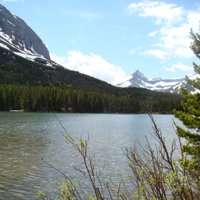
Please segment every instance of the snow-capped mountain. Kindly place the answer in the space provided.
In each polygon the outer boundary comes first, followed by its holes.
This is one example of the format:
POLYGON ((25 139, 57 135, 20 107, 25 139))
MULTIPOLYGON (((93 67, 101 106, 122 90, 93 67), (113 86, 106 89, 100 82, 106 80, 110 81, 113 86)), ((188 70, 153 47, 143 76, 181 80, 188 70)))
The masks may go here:
MULTIPOLYGON (((144 88, 152 90, 159 91, 175 93, 179 93, 179 92, 181 88, 185 88, 191 91, 191 92, 195 92, 195 89, 190 85, 189 85, 185 79, 186 78, 176 79, 167 79, 157 78, 151 79, 144 76, 141 72, 137 70, 132 74, 127 77, 124 81, 116 85, 119 87, 129 87, 144 88)), ((195 75, 188 78, 193 80, 199 78, 200 78, 199 75, 195 75)))
MULTIPOLYGON (((188 83, 186 79, 186 77, 184 80, 173 86, 169 89, 169 92, 174 93, 179 93, 179 92, 181 88, 185 88, 186 89, 192 93, 198 93, 196 92, 200 93, 200 91, 195 88, 188 83)), ((187 77, 191 80, 195 80, 200 79, 200 75, 198 74, 194 74, 194 75, 187 77)))
POLYGON ((132 74, 127 77, 122 83, 117 84, 118 87, 131 87, 144 88, 152 90, 161 91, 168 91, 174 86, 178 84, 184 80, 184 78, 180 79, 169 79, 153 78, 155 79, 146 78, 141 72, 137 70, 132 74))
POLYGON ((16 54, 29 60, 34 61, 51 66, 56 65, 53 61, 50 60, 50 57, 49 52, 47 48, 42 41, 34 31, 20 18, 14 15, 8 10, 3 6, 0 3, 0 46, 9 50, 16 54))

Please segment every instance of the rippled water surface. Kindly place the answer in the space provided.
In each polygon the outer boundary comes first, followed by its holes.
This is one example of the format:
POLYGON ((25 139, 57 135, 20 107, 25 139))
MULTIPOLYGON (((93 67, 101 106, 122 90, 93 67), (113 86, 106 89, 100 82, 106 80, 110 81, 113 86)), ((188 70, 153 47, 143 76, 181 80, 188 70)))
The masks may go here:
MULTIPOLYGON (((145 135, 149 136, 152 131, 152 125, 147 115, 131 115, 109 114, 69 114, 35 113, 20 113, 0 112, 0 200, 10 200, 33 199, 36 192, 41 188, 48 193, 53 198, 56 186, 53 180, 61 180, 62 176, 55 170, 50 167, 47 163, 52 165, 66 174, 71 177, 78 174, 72 167, 76 165, 80 166, 80 161, 74 152, 64 140, 64 134, 66 130, 74 139, 85 138, 89 138, 90 147, 89 149, 92 155, 94 153, 98 162, 97 166, 101 169, 105 177, 115 179, 120 173, 128 171, 124 154, 124 149, 138 143, 144 144, 145 140, 145 135)), ((172 115, 153 115, 156 121, 166 137, 170 140, 174 136, 174 132, 172 124, 172 115)), ((154 141, 150 140, 153 146, 154 141)))

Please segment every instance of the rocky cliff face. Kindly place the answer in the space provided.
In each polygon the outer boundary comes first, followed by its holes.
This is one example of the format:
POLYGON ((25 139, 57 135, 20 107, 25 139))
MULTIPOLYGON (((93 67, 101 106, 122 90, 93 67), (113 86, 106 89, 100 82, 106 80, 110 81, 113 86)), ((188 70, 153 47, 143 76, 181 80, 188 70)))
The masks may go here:
POLYGON ((44 57, 45 58, 50 59, 49 53, 48 50, 41 40, 37 35, 23 20, 16 16, 12 14, 4 7, 0 4, 0 43, 6 48, 11 50, 15 52, 24 53, 26 53, 32 55, 40 55, 44 57))

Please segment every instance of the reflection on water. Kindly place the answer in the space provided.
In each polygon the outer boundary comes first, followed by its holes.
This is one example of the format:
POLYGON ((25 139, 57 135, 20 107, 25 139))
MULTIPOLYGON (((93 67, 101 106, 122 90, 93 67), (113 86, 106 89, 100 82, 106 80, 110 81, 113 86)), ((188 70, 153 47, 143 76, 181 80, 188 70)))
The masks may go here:
MULTIPOLYGON (((51 196, 55 192, 51 189, 54 187, 53 180, 61 179, 61 175, 47 165, 44 160, 58 168, 69 176, 73 176, 77 173, 72 170, 79 161, 69 146, 65 144, 63 137, 64 131, 57 119, 57 117, 67 131, 75 138, 86 137, 90 136, 90 151, 95 154, 98 163, 98 167, 103 171, 103 175, 107 178, 111 178, 116 179, 116 174, 127 171, 126 161, 123 153, 123 149, 137 143, 137 141, 144 142, 144 137, 150 133, 151 129, 151 123, 147 115, 128 115, 84 114, 59 114, 37 113, 11 113, 1 112, 0 115, 0 200, 34 199, 35 193, 40 187, 49 192, 51 196)), ((172 132, 172 116, 168 115, 154 116, 160 126, 165 129, 164 134, 168 135, 172 132)))

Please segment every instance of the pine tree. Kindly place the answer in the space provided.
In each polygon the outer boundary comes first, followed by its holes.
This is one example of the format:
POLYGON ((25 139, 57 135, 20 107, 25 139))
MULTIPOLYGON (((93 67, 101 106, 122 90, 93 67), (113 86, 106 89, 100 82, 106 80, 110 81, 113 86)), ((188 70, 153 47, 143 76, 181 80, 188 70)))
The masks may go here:
MULTIPOLYGON (((200 183, 200 163, 199 165, 200 159, 200 91, 200 79, 198 78, 195 80, 189 80, 188 78, 188 82, 199 92, 193 93, 191 93, 185 89, 182 89, 181 93, 184 99, 182 102, 182 111, 175 111, 175 115, 180 119, 187 128, 187 130, 183 128, 177 126, 177 131, 179 136, 183 138, 185 138, 186 141, 182 148, 185 153, 187 157, 184 162, 181 163, 184 164, 185 169, 188 170, 191 175, 200 183)), ((191 32, 191 36, 193 40, 191 47, 191 48, 196 56, 200 59, 200 34, 191 32)), ((195 72, 200 75, 200 65, 193 63, 195 72)))

